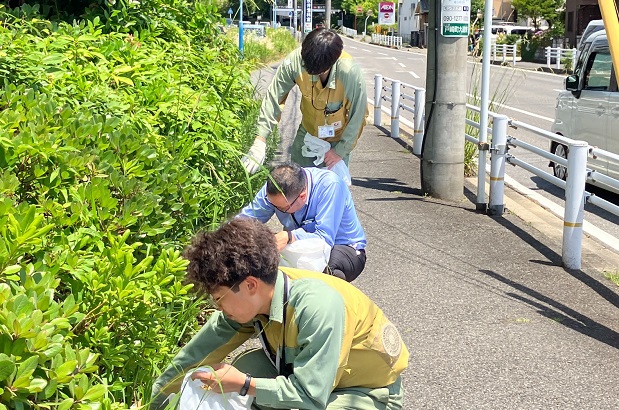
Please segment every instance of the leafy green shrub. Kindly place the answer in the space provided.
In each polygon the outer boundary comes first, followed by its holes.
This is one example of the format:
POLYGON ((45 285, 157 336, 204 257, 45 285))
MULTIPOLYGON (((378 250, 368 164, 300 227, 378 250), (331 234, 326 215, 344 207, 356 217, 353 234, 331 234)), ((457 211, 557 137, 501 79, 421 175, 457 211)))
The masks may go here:
POLYGON ((186 264, 179 252, 196 230, 215 225, 245 204, 264 179, 264 173, 249 177, 240 164, 240 155, 254 139, 253 125, 258 107, 249 80, 250 62, 240 59, 235 45, 223 37, 203 31, 194 33, 193 27, 212 27, 216 19, 209 14, 211 3, 168 0, 142 4, 167 4, 158 12, 136 22, 129 13, 118 33, 106 18, 96 17, 71 24, 37 18, 37 7, 0 12, 0 74, 4 79, 0 93, 0 410, 35 408, 64 409, 119 408, 148 400, 151 383, 177 349, 198 327, 196 318, 204 306, 182 282, 186 264), (121 32, 140 23, 140 30, 121 32), (172 15, 167 21, 164 16, 167 9, 172 15))

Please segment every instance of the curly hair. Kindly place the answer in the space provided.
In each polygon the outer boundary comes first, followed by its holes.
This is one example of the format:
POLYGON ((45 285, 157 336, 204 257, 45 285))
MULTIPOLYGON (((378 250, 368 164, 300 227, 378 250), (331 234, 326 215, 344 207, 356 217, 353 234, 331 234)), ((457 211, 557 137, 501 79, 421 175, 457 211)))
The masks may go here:
POLYGON ((196 234, 191 243, 184 251, 183 256, 190 261, 187 270, 186 280, 194 285, 199 292, 211 293, 221 286, 232 287, 249 276, 257 278, 268 284, 274 284, 277 276, 279 257, 274 235, 267 227, 256 219, 239 217, 225 223, 216 230, 211 232, 203 231, 196 234))
POLYGON ((307 35, 302 44, 301 51, 301 55, 304 66, 308 74, 315 75, 321 74, 329 69, 334 65, 341 55, 343 48, 343 42, 341 38, 335 31, 324 28, 320 28, 312 31, 307 35))

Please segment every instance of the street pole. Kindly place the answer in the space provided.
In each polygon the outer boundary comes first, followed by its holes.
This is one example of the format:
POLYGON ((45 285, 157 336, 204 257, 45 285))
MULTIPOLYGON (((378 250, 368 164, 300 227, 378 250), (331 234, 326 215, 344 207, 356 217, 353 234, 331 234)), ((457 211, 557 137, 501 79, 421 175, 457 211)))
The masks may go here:
MULTIPOLYGON (((481 91, 480 100, 480 119, 479 146, 483 147, 487 146, 488 113, 489 109, 489 92, 490 70, 491 37, 492 15, 492 2, 486 2, 484 20, 483 50, 482 55, 481 91)), ((479 211, 484 211, 486 207, 485 188, 485 166, 487 157, 485 148, 478 151, 480 166, 478 172, 477 195, 476 209, 479 211)))
MULTIPOLYGON (((423 143, 421 167, 422 191, 426 194, 439 199, 458 201, 462 199, 464 182, 464 158, 466 102, 467 59, 466 50, 468 35, 455 37, 447 37, 440 32, 441 0, 431 0, 429 20, 429 40, 427 64, 426 101, 426 126, 427 134, 423 143)), ((466 32, 468 34, 469 19, 468 12, 465 20, 466 32)))
POLYGON ((296 39, 297 25, 297 0, 293 0, 294 8, 294 13, 293 17, 294 25, 294 31, 295 37, 296 39))
POLYGON ((325 3, 325 23, 324 23, 326 28, 329 29, 331 28, 331 8, 332 10, 331 0, 326 0, 325 3))
POLYGON ((244 49, 244 40, 243 19, 243 0, 240 0, 239 15, 239 49, 242 56, 244 49))

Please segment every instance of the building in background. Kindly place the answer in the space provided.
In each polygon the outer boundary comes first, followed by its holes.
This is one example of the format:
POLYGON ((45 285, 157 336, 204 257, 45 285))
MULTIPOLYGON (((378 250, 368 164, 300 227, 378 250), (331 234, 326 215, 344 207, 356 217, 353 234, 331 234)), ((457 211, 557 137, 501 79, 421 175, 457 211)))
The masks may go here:
POLYGON ((566 7, 565 20, 566 36, 570 47, 576 47, 579 39, 587 25, 592 20, 601 19, 601 13, 598 2, 597 0, 566 0, 565 9, 566 7))

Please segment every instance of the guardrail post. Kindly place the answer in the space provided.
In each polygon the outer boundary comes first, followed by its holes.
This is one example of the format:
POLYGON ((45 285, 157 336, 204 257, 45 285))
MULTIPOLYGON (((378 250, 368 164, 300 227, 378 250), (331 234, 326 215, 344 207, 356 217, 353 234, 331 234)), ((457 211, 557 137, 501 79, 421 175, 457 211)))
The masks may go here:
POLYGON ((551 50, 550 46, 547 46, 546 49, 546 57, 547 59, 546 64, 548 68, 551 68, 551 50))
POLYGON ((583 225, 585 194, 586 168, 588 149, 588 144, 583 141, 576 141, 569 147, 568 156, 566 190, 565 193, 566 196, 564 218, 562 256, 562 264, 568 269, 581 269, 583 225))
POLYGON ((401 82, 397 80, 392 80, 391 105, 391 137, 395 139, 395 138, 399 138, 399 126, 400 118, 399 120, 400 105, 400 101, 401 89, 400 91, 401 82))
POLYGON ((383 76, 380 74, 376 74, 374 84, 374 122, 373 122, 376 127, 381 125, 381 116, 382 108, 381 110, 382 102, 382 86, 383 76))
POLYGON ((557 51, 556 56, 556 68, 559 69, 561 68, 561 63, 562 51, 564 51, 560 48, 557 48, 556 51, 557 51))
POLYGON ((571 57, 572 61, 571 68, 572 73, 573 73, 575 69, 578 56, 578 53, 576 48, 572 48, 572 52, 571 57))
POLYGON ((502 45, 502 63, 505 63, 506 61, 507 45, 502 45))
POLYGON ((492 44, 493 60, 494 61, 496 61, 496 51, 497 45, 498 44, 494 43, 492 44))
POLYGON ((513 44, 512 47, 512 58, 513 66, 517 65, 516 64, 517 44, 513 44))
POLYGON ((421 155, 422 147, 423 143, 424 129, 425 94, 425 89, 421 88, 417 88, 415 91, 415 98, 414 105, 415 103, 414 122, 413 147, 413 154, 417 155, 421 155))
POLYGON ((507 150, 507 141, 508 117, 503 115, 499 115, 493 118, 492 135, 491 164, 489 190, 489 195, 488 214, 495 216, 501 216, 504 211, 504 182, 505 166, 507 150))

